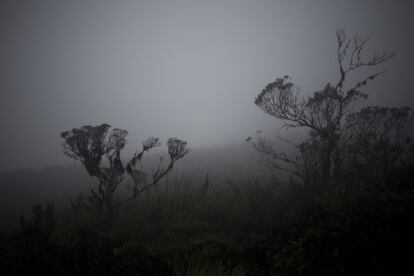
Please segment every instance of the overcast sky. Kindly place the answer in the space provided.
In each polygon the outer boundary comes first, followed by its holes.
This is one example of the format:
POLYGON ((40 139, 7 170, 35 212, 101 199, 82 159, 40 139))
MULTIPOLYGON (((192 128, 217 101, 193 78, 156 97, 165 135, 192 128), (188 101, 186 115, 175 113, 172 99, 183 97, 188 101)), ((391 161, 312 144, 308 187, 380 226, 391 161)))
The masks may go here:
POLYGON ((277 121, 264 114, 253 103, 255 97, 266 84, 285 74, 291 75, 304 94, 314 92, 328 82, 336 82, 338 77, 335 30, 344 26, 350 33, 373 34, 369 49, 387 49, 397 51, 397 56, 381 68, 388 71, 368 89, 371 104, 412 105, 414 97, 412 88, 414 52, 413 34, 414 18, 412 1, 349 0, 245 1, 208 0, 204 1, 154 1, 20 0, 0 0, 0 169, 35 167, 70 162, 61 152, 60 132, 81 125, 106 123, 130 131, 129 144, 131 148, 147 136, 159 136, 164 140, 169 136, 177 136, 187 140, 192 148, 241 143, 257 129, 275 128, 279 125, 277 121))

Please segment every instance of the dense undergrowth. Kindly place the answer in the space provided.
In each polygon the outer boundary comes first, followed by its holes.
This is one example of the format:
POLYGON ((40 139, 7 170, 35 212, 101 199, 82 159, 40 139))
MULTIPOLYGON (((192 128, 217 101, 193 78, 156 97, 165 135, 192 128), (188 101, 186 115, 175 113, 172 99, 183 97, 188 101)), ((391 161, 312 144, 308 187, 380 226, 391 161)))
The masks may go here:
POLYGON ((19 231, 0 237, 2 275, 245 275, 331 275, 338 274, 353 275, 360 274, 411 275, 414 269, 411 263, 411 252, 414 244, 412 219, 414 212, 414 192, 412 184, 412 172, 398 172, 401 177, 390 179, 381 183, 376 180, 353 181, 347 180, 321 185, 298 184, 294 181, 247 181, 243 183, 233 183, 229 180, 226 186, 216 187, 207 178, 197 183, 181 178, 174 181, 167 181, 143 194, 120 210, 114 224, 110 227, 103 226, 96 212, 82 196, 73 201, 72 207, 58 211, 51 202, 34 206, 31 218, 22 217, 19 231))

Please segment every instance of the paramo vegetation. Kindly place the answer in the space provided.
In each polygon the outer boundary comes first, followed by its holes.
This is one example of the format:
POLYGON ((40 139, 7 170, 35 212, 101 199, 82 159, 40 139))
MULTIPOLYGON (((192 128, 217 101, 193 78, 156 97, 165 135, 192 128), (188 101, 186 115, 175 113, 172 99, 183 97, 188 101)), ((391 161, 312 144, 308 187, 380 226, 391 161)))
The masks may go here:
POLYGON ((355 36, 349 37, 343 29, 336 32, 339 80, 329 83, 308 97, 302 96, 289 76, 281 77, 266 85, 253 102, 267 114, 284 122, 285 129, 302 128, 305 133, 300 143, 280 138, 292 150, 282 151, 273 139, 258 132, 247 140, 246 146, 252 146, 261 154, 263 163, 286 177, 267 181, 229 180, 226 187, 215 186, 208 174, 196 181, 190 181, 184 177, 169 177, 177 164, 190 153, 187 142, 177 138, 169 138, 166 143, 166 158, 161 157, 151 169, 143 170, 144 155, 161 145, 160 139, 149 137, 130 158, 122 156, 128 131, 111 127, 107 124, 82 126, 61 133, 64 153, 71 158, 77 160, 95 181, 95 185, 89 193, 70 199, 70 207, 59 209, 51 202, 41 203, 33 207, 33 215, 29 218, 22 216, 19 230, 0 239, 2 267, 3 275, 296 275, 412 275, 414 270, 410 253, 414 245, 414 159, 413 137, 414 111, 409 107, 386 107, 361 105, 368 97, 365 89, 371 82, 378 81, 384 72, 378 68, 394 56, 394 52, 378 52, 371 55, 365 52, 369 37, 355 36), (359 77, 371 68, 372 72, 355 81, 354 72, 359 77))

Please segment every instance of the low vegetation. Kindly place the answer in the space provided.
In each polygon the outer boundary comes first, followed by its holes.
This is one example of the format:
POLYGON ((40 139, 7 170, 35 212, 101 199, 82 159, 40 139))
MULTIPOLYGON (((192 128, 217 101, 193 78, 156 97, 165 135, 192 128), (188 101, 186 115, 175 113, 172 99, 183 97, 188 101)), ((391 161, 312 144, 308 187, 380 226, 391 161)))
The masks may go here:
POLYGON ((215 188, 207 176, 203 183, 189 183, 183 179, 162 183, 157 189, 141 194, 139 200, 129 202, 123 210, 110 230, 101 228, 98 214, 83 197, 77 198, 75 207, 59 211, 50 203, 33 207, 33 216, 28 219, 22 218, 19 231, 1 238, 2 268, 6 275, 36 274, 45 275, 284 275, 383 274, 403 274, 413 272, 409 253, 414 244, 412 220, 414 213, 413 171, 402 172, 407 178, 386 186, 365 182, 341 183, 323 191, 315 191, 304 185, 293 183, 262 182, 230 183, 220 189, 215 188))

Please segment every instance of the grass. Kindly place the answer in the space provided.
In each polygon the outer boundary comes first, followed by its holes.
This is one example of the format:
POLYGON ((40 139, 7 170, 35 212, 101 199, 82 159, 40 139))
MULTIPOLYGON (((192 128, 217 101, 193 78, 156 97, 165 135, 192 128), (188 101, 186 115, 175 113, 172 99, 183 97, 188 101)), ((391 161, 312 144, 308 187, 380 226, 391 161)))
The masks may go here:
POLYGON ((337 183, 322 191, 298 184, 273 181, 249 181, 235 183, 229 180, 226 185, 217 186, 207 178, 197 181, 178 178, 166 182, 142 195, 121 210, 112 228, 108 229, 101 226, 95 212, 81 196, 77 201, 77 208, 56 209, 51 205, 39 205, 33 209, 33 216, 21 223, 20 231, 1 237, 2 267, 6 275, 18 275, 24 273, 47 275, 288 275, 383 274, 403 274, 411 270, 409 257, 403 251, 411 249, 414 244, 412 235, 414 228, 410 223, 414 213, 414 194, 411 188, 402 192, 380 189, 362 189, 360 185, 337 183))

